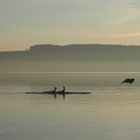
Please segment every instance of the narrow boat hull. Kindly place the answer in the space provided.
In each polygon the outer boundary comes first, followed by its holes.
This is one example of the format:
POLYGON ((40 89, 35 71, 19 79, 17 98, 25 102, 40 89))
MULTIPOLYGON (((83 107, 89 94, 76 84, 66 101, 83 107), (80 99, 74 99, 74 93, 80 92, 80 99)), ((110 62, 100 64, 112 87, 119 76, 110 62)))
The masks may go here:
POLYGON ((69 94, 91 94, 91 92, 72 92, 68 91, 64 92, 51 92, 47 91, 49 92, 26 92, 26 94, 47 94, 54 95, 55 94, 59 95, 63 95, 66 94, 64 95, 69 94))

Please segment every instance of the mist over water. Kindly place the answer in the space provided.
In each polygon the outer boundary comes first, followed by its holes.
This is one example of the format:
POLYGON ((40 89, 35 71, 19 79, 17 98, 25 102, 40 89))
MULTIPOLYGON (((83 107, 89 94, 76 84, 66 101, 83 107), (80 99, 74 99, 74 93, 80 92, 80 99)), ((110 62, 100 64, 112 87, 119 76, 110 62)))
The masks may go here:
MULTIPOLYGON (((0 83, 1 86, 14 86, 16 87, 21 86, 30 88, 35 87, 39 87, 39 86, 43 87, 44 86, 45 88, 57 86, 60 87, 64 86, 71 87, 81 87, 79 88, 88 87, 95 87, 93 88, 100 87, 119 87, 121 82, 126 78, 135 78, 134 86, 134 87, 139 86, 140 82, 140 73, 138 72, 41 72, 33 72, 35 73, 28 72, 24 73, 18 72, 19 73, 16 72, 12 73, 0 73, 1 80, 0 83)), ((127 87, 129 87, 129 83, 128 85, 126 84, 127 87)))

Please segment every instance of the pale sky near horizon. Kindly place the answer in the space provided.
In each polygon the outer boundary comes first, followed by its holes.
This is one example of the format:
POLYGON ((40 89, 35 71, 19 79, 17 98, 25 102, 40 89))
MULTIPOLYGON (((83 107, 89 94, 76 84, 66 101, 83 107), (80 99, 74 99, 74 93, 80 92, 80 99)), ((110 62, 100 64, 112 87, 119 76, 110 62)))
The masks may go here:
POLYGON ((121 44, 140 44, 140 0, 0 0, 0 51, 7 50, 24 50, 29 47, 36 44, 49 44, 47 43, 56 44, 63 44, 86 43, 92 43, 121 44))

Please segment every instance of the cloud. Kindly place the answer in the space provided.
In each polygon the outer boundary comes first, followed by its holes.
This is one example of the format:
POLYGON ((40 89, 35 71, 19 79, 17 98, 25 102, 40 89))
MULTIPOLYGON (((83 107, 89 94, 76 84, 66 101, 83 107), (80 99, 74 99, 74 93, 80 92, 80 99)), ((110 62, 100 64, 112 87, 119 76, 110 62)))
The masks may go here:
POLYGON ((105 38, 113 38, 111 39, 119 38, 123 38, 136 37, 140 37, 140 32, 132 32, 128 33, 116 34, 112 35, 114 34, 105 36, 105 38))

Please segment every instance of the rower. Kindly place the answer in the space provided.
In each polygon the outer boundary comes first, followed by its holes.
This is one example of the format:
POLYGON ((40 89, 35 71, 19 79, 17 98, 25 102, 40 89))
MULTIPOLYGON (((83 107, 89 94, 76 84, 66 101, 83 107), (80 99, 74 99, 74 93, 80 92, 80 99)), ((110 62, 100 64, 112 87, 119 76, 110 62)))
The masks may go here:
POLYGON ((65 86, 63 86, 62 94, 63 96, 64 101, 65 99, 65 86))
POLYGON ((57 96, 56 93, 56 89, 58 88, 54 87, 54 92, 53 92, 55 100, 57 96))
POLYGON ((52 94, 56 93, 56 89, 58 88, 54 87, 54 90, 50 91, 51 95, 52 94))
POLYGON ((55 87, 54 87, 54 91, 55 93, 57 88, 55 87))
POLYGON ((64 94, 65 90, 65 86, 63 86, 63 89, 62 91, 64 94))

